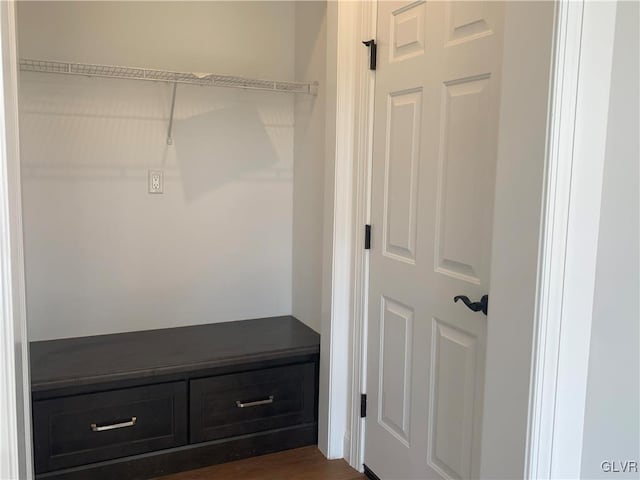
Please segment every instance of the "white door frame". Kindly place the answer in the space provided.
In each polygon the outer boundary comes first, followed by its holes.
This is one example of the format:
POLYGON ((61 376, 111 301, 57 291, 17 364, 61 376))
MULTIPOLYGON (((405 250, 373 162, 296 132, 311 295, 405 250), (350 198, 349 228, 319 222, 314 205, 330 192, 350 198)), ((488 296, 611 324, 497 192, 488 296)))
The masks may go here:
MULTIPOLYGON (((499 273, 504 279, 509 267, 520 267, 517 281, 492 281, 492 309, 487 357, 483 444, 493 446, 482 450, 482 478, 579 478, 582 431, 586 386, 590 332, 579 320, 590 319, 594 280, 599 212, 610 75, 612 53, 616 3, 561 0, 531 15, 531 2, 507 3, 507 19, 512 28, 505 31, 505 62, 503 67, 502 126, 512 123, 512 130, 501 137, 498 169, 511 185, 496 193, 496 216, 494 223, 494 258, 499 255, 501 244, 521 241, 524 249, 518 259, 504 258, 499 273), (490 407, 512 385, 524 386, 509 410, 490 407), (515 338, 510 346, 491 341, 491 330, 504 329, 515 338), (524 142, 518 134, 538 121, 538 133, 524 142), (532 79, 538 82, 524 99, 519 88, 532 79), (518 69, 517 59, 528 58, 528 65, 518 69), (538 208, 531 210, 531 198, 540 198, 538 208), (520 228, 518 215, 529 220, 525 228, 520 228), (507 50, 517 54, 507 58, 507 50), (519 71, 509 76, 508 69, 519 71)), ((358 41, 376 37, 376 4, 371 1, 355 3, 339 0, 338 13, 346 11, 354 32, 337 38, 338 68, 349 81, 337 81, 338 98, 351 98, 347 109, 338 107, 336 137, 336 147, 334 216, 352 222, 334 223, 334 244, 350 250, 350 255, 334 256, 332 299, 341 298, 342 315, 330 317, 333 326, 350 318, 350 326, 335 345, 349 345, 349 384, 329 384, 329 397, 340 403, 347 397, 348 417, 338 433, 344 432, 343 454, 352 467, 362 471, 364 446, 364 423, 360 416, 360 393, 366 391, 366 344, 368 272, 368 256, 362 248, 364 224, 369 222, 374 79, 366 70, 367 56, 358 41), (344 286, 349 285, 349 295, 345 297, 344 286)), ((332 439, 336 452, 342 439, 338 434, 332 439)), ((343 370, 343 365, 333 364, 332 369, 343 370)))
POLYGON ((370 224, 372 156, 375 73, 369 69, 370 55, 369 49, 360 42, 376 38, 377 2, 370 1, 359 4, 359 11, 356 36, 359 41, 355 46, 358 54, 357 69, 355 88, 356 103, 354 136, 353 167, 355 179, 353 183, 353 207, 352 244, 353 254, 352 263, 353 275, 352 279, 351 326, 350 385, 350 420, 345 437, 344 457, 352 467, 361 470, 364 458, 364 434, 365 423, 361 415, 360 395, 367 391, 366 380, 366 360, 369 272, 369 253, 364 249, 365 235, 365 225, 370 224))
POLYGON ((354 1, 339 0, 328 3, 336 10, 328 15, 328 36, 335 32, 337 40, 334 46, 329 40, 328 46, 335 49, 336 70, 335 79, 335 98, 328 100, 335 103, 335 123, 327 134, 335 134, 335 152, 329 152, 329 162, 333 162, 332 189, 332 225, 330 307, 328 318, 323 318, 321 352, 319 415, 319 448, 329 458, 346 458, 354 468, 362 469, 364 438, 363 432, 364 422, 360 417, 360 393, 364 391, 365 348, 366 342, 366 294, 368 287, 368 256, 363 249, 364 227, 369 218, 369 187, 374 74, 368 70, 368 51, 361 42, 375 37, 377 1, 373 0, 354 1))
POLYGON ((583 436, 591 331, 595 286, 597 253, 611 77, 617 6, 616 2, 576 2, 564 1, 558 6, 554 71, 552 86, 552 104, 550 108, 547 165, 537 308, 538 312, 533 356, 526 473, 529 478, 581 478, 583 436))
POLYGON ((0 25, 1 53, 0 74, 2 89, 0 96, 0 294, 1 321, 0 326, 0 414, 0 479, 33 479, 32 456, 29 361, 25 306, 24 265, 22 233, 22 220, 18 120, 18 82, 15 21, 15 5, 13 1, 1 1, 0 6, 0 25))

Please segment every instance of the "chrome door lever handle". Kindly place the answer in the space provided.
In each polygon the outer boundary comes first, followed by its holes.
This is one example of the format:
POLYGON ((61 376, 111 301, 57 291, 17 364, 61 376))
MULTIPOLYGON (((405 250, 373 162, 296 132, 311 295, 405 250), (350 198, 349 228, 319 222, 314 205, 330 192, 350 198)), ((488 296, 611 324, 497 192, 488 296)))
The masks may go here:
POLYGON ((482 311, 483 314, 487 315, 488 309, 488 295, 482 295, 480 302, 471 302, 467 296, 460 295, 454 297, 454 302, 458 302, 460 300, 470 309, 475 312, 482 311))

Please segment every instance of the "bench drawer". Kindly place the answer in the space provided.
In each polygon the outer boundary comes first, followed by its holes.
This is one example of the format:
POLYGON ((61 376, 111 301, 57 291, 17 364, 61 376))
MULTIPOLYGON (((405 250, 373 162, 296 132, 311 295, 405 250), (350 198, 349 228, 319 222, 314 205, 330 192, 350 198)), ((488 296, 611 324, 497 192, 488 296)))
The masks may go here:
POLYGON ((192 443, 218 439, 300 424, 314 422, 316 418, 315 363, 298 364, 193 380, 190 383, 190 439, 192 443))
POLYGON ((38 473, 122 457, 186 444, 187 438, 186 382, 175 382, 43 400, 33 402, 35 467, 38 473))

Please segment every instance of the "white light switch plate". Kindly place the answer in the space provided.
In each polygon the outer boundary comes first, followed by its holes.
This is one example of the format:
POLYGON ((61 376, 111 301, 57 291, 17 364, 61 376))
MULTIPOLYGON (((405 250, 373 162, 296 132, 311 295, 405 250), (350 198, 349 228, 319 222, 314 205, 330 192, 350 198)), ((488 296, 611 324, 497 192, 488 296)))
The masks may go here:
POLYGON ((159 170, 149 170, 148 175, 148 192, 155 194, 159 193, 163 193, 163 172, 159 170))

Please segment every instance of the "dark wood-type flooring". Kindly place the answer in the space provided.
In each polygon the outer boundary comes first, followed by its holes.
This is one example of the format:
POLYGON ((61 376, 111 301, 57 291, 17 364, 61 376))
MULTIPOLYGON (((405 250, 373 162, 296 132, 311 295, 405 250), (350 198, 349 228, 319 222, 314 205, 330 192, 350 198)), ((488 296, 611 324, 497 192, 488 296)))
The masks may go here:
POLYGON ((343 460, 327 460, 315 446, 305 447, 213 466, 203 468, 161 477, 155 480, 315 480, 360 480, 366 478, 361 474, 353 469, 343 460))

